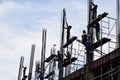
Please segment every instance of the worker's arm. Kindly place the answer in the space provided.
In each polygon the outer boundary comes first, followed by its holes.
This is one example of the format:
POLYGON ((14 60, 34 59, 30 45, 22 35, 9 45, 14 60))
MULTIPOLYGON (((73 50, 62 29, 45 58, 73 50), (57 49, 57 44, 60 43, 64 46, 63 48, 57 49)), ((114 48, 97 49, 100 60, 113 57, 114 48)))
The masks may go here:
POLYGON ((91 2, 90 2, 94 7, 95 5, 95 4, 91 2))

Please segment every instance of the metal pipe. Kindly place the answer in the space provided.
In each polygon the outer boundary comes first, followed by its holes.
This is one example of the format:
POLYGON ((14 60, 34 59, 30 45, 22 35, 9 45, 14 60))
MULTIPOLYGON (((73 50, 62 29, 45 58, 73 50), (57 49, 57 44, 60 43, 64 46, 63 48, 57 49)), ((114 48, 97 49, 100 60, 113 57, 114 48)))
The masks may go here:
POLYGON ((41 76, 44 80, 44 76, 45 66, 45 61, 44 63, 45 59, 46 47, 46 36, 47 30, 45 29, 43 29, 42 36, 42 45, 41 58, 41 76))
POLYGON ((31 80, 32 76, 32 72, 34 59, 35 49, 36 45, 34 43, 31 48, 31 52, 30 61, 29 72, 28 76, 28 80, 31 80))
POLYGON ((63 66, 62 68, 63 60, 63 56, 64 52, 63 54, 64 50, 63 48, 64 42, 64 33, 65 23, 65 19, 66 13, 64 8, 63 11, 63 18, 62 25, 62 29, 61 33, 62 31, 61 35, 61 39, 60 50, 61 58, 61 62, 59 72, 59 79, 62 79, 63 77, 63 66))
POLYGON ((24 61, 24 57, 22 56, 21 56, 19 69, 18 76, 18 80, 21 80, 22 69, 24 61))
POLYGON ((116 43, 117 48, 120 47, 120 1, 118 0, 116 0, 116 6, 117 4, 116 8, 117 18, 117 26, 116 30, 117 28, 117 34, 116 32, 117 36, 117 45, 116 43))

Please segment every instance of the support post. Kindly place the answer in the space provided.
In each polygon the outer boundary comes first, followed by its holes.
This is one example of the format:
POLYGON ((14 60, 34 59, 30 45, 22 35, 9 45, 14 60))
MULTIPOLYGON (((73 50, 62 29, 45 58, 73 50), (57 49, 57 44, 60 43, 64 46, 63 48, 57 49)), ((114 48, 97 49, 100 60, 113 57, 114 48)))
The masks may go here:
MULTIPOLYGON (((84 80, 90 80, 91 77, 92 79, 92 74, 89 68, 89 64, 93 61, 93 51, 91 51, 87 50, 86 53, 86 60, 85 73, 84 80)), ((92 7, 91 3, 95 2, 93 1, 95 0, 88 0, 88 24, 90 24, 93 20, 92 16, 93 18, 93 12, 91 11, 92 7)), ((91 40, 92 44, 94 40, 93 33, 93 27, 91 27, 87 26, 87 34, 90 35, 89 40, 91 40)))
POLYGON ((116 27, 117 31, 116 29, 117 34, 116 32, 117 36, 117 43, 116 44, 118 45, 116 45, 118 49, 120 46, 120 1, 118 0, 116 0, 116 6, 117 4, 116 9, 117 13, 116 11, 117 15, 117 29, 116 27))
POLYGON ((25 57, 21 56, 19 69, 18 76, 18 80, 21 80, 22 68, 23 68, 24 58, 25 57))
POLYGON ((42 38, 42 45, 41 58, 41 78, 44 80, 44 76, 45 66, 45 59, 46 47, 46 36, 47 30, 45 29, 43 29, 42 38))
POLYGON ((59 80, 63 78, 63 66, 62 68, 63 60, 63 56, 64 52, 63 54, 64 50, 63 48, 64 42, 64 33, 65 23, 65 19, 66 13, 64 8, 63 10, 63 16, 62 20, 63 18, 62 23, 62 27, 61 31, 62 29, 61 34, 61 39, 60 50, 61 58, 61 62, 59 70, 59 80))
MULTIPOLYGON (((93 21, 92 16, 93 16, 93 12, 91 11, 92 7, 91 2, 93 3, 93 0, 88 0, 88 17, 89 15, 88 20, 88 24, 89 24, 93 21)), ((90 36, 90 40, 93 42, 94 41, 93 34, 93 27, 89 27, 88 25, 87 30, 89 31, 87 31, 90 36)), ((87 56, 86 60, 87 58, 86 63, 88 63, 93 61, 93 53, 89 53, 89 52, 88 50, 86 56, 87 56)))
POLYGON ((31 52, 30 61, 29 72, 28 76, 28 80, 31 80, 32 76, 33 65, 34 59, 35 49, 36 45, 34 43, 31 48, 31 52))

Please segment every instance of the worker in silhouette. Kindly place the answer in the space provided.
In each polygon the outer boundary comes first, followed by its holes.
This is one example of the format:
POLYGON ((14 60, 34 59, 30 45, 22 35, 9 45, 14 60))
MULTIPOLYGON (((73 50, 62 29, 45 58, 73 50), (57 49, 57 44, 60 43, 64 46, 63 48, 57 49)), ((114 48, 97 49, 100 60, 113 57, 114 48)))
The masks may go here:
POLYGON ((44 77, 42 76, 42 72, 40 72, 38 77, 37 78, 37 79, 44 80, 44 77))
POLYGON ((44 77, 42 76, 41 75, 40 80, 44 80, 44 77))
POLYGON ((93 47, 92 41, 90 40, 90 36, 87 35, 85 30, 83 30, 82 39, 82 43, 86 48, 87 50, 91 50, 93 47))
POLYGON ((42 80, 44 80, 44 77, 42 76, 41 67, 40 69, 39 65, 37 65, 37 71, 36 71, 38 75, 37 79, 42 80))
POLYGON ((40 74, 37 78, 37 79, 44 80, 43 76, 40 74))
POLYGON ((93 6, 91 10, 92 10, 93 14, 92 18, 94 19, 92 20, 95 20, 97 16, 97 11, 98 5, 95 4, 91 2, 92 6, 93 6))
POLYGON ((67 44, 70 38, 70 31, 72 27, 71 25, 68 26, 67 24, 67 28, 64 29, 67 29, 67 38, 66 36, 67 44))
POLYGON ((67 51, 67 54, 63 54, 66 56, 65 62, 67 63, 68 62, 69 63, 71 59, 71 55, 69 51, 67 51))
POLYGON ((27 77, 26 72, 27 67, 22 67, 24 68, 23 71, 23 76, 22 80, 26 80, 27 77))
POLYGON ((81 37, 82 37, 82 45, 83 43, 86 47, 87 39, 87 35, 85 30, 83 30, 83 33, 81 37))
POLYGON ((96 36, 97 42, 100 38, 100 25, 98 21, 94 26, 94 27, 96 31, 96 36))
POLYGON ((58 61, 58 68, 60 68, 61 64, 61 56, 60 51, 57 51, 57 53, 58 53, 56 57, 56 61, 58 61))
POLYGON ((92 50, 93 48, 93 44, 90 38, 89 37, 88 35, 88 39, 86 45, 87 50, 92 50))

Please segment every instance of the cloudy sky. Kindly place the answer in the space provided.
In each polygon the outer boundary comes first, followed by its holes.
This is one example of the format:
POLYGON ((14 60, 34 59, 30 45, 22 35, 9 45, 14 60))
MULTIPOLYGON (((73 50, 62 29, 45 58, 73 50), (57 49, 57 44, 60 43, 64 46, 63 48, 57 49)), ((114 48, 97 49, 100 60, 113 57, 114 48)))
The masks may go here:
MULTIPOLYGON (((0 0, 0 80, 17 80, 19 64, 20 57, 24 55, 25 59, 24 65, 27 66, 29 65, 29 61, 31 48, 31 44, 36 44, 36 47, 35 60, 39 60, 41 51, 42 29, 44 28, 47 29, 47 54, 49 55, 50 48, 55 44, 59 47, 60 37, 60 31, 61 17, 61 13, 63 8, 66 8, 68 23, 72 25, 72 29, 71 33, 74 35, 78 36, 80 38, 81 33, 83 29, 86 29, 87 23, 87 0, 0 0)), ((95 3, 98 4, 98 13, 109 12, 109 16, 115 18, 116 18, 116 8, 115 0, 95 0, 95 3)))

